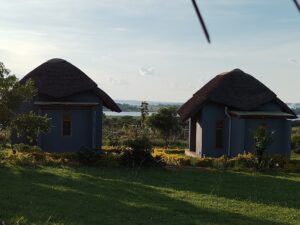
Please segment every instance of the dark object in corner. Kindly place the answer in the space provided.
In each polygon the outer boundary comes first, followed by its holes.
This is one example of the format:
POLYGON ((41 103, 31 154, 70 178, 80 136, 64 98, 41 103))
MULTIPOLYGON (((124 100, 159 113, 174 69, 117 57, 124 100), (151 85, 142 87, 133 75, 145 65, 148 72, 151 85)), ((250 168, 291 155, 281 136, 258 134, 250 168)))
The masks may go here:
POLYGON ((192 0, 193 5, 199 20, 203 30, 205 34, 206 38, 208 42, 209 44, 210 42, 210 37, 204 21, 202 17, 199 9, 197 5, 196 0, 192 0))
POLYGON ((300 6, 297 0, 293 0, 295 4, 295 5, 297 8, 300 14, 300 6))

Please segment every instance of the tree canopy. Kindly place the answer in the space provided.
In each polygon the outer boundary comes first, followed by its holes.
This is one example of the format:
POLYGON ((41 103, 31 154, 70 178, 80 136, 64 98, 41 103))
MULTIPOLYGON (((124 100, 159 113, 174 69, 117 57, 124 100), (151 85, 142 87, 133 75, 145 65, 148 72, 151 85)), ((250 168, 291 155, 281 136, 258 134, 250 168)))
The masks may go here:
POLYGON ((37 90, 35 89, 33 81, 29 80, 25 84, 20 84, 18 79, 15 75, 11 74, 9 69, 6 68, 2 62, 0 62, 0 136, 5 133, 7 130, 12 128, 16 130, 18 134, 24 136, 30 143, 34 143, 41 132, 48 132, 50 129, 50 122, 47 116, 37 116, 34 112, 30 112, 25 114, 18 114, 17 112, 21 105, 25 102, 29 101, 37 94, 37 90))
POLYGON ((153 114, 148 118, 147 122, 150 127, 155 130, 159 132, 163 138, 165 142, 166 146, 168 146, 172 137, 176 137, 176 136, 179 132, 181 128, 180 126, 179 119, 177 115, 176 107, 167 107, 163 108, 160 108, 157 113, 153 114))
POLYGON ((16 114, 15 112, 22 103, 27 101, 31 99, 37 92, 32 81, 30 80, 25 83, 26 84, 21 85, 18 81, 17 76, 10 74, 10 70, 7 69, 1 61, 0 63, 0 129, 5 129, 10 123, 12 119, 16 114))

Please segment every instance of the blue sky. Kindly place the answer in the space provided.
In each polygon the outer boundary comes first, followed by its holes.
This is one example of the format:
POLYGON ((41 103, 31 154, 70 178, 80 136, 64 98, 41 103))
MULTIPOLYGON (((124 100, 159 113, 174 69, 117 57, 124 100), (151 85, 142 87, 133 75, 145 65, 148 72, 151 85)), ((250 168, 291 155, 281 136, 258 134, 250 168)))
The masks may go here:
POLYGON ((182 102, 186 100, 205 83, 219 73, 239 68, 254 76, 273 90, 285 102, 300 102, 300 15, 291 0, 197 0, 211 35, 212 45, 206 42, 190 0, 42 0, 0 0, 1 9, 0 18, 0 60, 20 78, 45 61, 52 58, 64 58, 81 69, 99 84, 98 85, 115 99, 153 100, 182 102))

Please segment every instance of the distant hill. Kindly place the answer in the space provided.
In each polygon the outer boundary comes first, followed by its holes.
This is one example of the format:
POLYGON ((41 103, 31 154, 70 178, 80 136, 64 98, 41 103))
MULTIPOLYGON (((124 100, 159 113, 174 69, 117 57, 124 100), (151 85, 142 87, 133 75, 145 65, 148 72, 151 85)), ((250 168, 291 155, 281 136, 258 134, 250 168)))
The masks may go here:
POLYGON ((300 103, 286 103, 290 108, 295 109, 300 108, 300 103))
MULTIPOLYGON (((142 101, 136 100, 115 100, 115 101, 123 112, 139 112, 140 110, 140 106, 142 101)), ((149 103, 149 110, 150 112, 154 112, 163 107, 173 106, 178 108, 184 103, 174 102, 165 102, 151 101, 147 101, 145 102, 149 103)), ((104 108, 104 111, 108 111, 108 109, 104 108)))
MULTIPOLYGON (((142 101, 138 100, 115 100, 115 101, 124 113, 125 112, 139 112, 140 110, 140 106, 142 101)), ((159 108, 164 107, 170 106, 174 106, 179 108, 183 103, 181 102, 172 102, 154 101, 145 101, 149 103, 149 110, 150 112, 154 112, 158 110, 159 108)), ((299 115, 300 113, 300 103, 286 103, 287 105, 295 111, 295 113, 299 115)), ((109 111, 106 109, 104 109, 104 111, 109 111)))
MULTIPOLYGON (((181 105, 184 103, 180 102, 171 102, 155 101, 145 101, 151 105, 181 105)), ((115 100, 116 103, 125 104, 133 105, 138 106, 140 106, 142 101, 140 100, 115 100)))

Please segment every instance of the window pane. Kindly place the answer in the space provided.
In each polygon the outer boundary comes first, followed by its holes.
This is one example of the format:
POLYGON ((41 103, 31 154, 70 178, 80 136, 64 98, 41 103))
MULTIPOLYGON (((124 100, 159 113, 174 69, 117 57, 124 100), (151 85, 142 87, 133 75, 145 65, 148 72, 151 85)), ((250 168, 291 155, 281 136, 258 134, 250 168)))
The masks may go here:
POLYGON ((62 132, 63 136, 70 136, 71 134, 71 120, 70 116, 64 116, 63 121, 62 128, 62 132))

